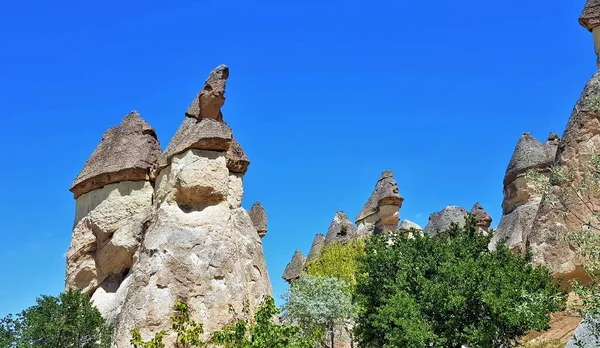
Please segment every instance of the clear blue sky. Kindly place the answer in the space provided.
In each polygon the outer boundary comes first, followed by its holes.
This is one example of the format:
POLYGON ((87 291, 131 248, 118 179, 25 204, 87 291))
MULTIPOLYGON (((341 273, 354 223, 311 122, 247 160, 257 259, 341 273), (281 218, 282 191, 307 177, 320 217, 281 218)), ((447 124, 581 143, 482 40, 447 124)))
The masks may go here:
POLYGON ((591 35, 576 22, 585 0, 423 1, 263 1, 178 0, 174 1, 44 1, 0 0, 0 145, 4 153, 0 181, 0 315, 25 309, 40 294, 58 294, 64 286, 65 257, 74 217, 74 201, 68 188, 106 129, 119 123, 124 115, 135 108, 156 130, 164 148, 183 119, 183 113, 203 83, 209 71, 222 62, 231 67, 224 115, 252 162, 245 178, 245 208, 260 199, 269 214, 269 232, 263 241, 268 269, 277 296, 287 289, 280 277, 295 248, 307 253, 315 233, 324 233, 337 210, 343 210, 353 219, 370 194, 382 169, 392 169, 405 200, 400 217, 425 225, 429 214, 450 204, 470 207, 479 200, 498 223, 501 213, 502 179, 513 149, 521 133, 528 130, 543 141, 551 130, 562 133, 574 103, 596 67, 591 35))

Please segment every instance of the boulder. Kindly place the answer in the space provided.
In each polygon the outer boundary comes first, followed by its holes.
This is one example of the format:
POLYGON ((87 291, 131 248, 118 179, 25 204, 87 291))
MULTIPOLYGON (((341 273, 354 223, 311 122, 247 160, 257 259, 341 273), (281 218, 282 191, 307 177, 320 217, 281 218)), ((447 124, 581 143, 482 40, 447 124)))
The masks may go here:
POLYGON ((546 265, 556 275, 561 276, 566 280, 583 275, 582 262, 575 254, 563 237, 569 232, 581 230, 586 223, 597 221, 596 215, 600 204, 600 191, 592 189, 588 191, 583 201, 575 194, 570 194, 572 186, 577 187, 585 179, 594 175, 595 169, 591 162, 600 151, 600 72, 597 72, 586 85, 570 117, 556 154, 555 166, 570 178, 566 180, 553 180, 547 193, 542 200, 527 240, 533 254, 533 262, 546 265), (556 204, 554 196, 563 196, 562 200, 564 204, 556 204))
POLYGON ((358 237, 357 230, 356 226, 351 222, 346 214, 342 211, 337 211, 330 225, 327 233, 325 237, 325 245, 336 243, 345 243, 350 240, 354 239, 358 237))
POLYGON ((458 224, 460 226, 464 226, 468 212, 464 208, 456 206, 446 206, 442 211, 436 212, 430 215, 428 223, 424 229, 424 233, 434 236, 449 229, 452 223, 458 224))
POLYGON ((304 269, 306 263, 306 259, 304 255, 300 250, 296 250, 290 262, 285 268, 284 273, 282 277, 285 281, 290 282, 294 280, 299 278, 304 269))
POLYGON ((416 230, 422 231, 422 227, 419 225, 411 221, 407 220, 403 220, 400 224, 398 228, 400 229, 407 230, 415 229, 416 230))
POLYGON ((265 211, 260 202, 255 202, 252 206, 249 214, 252 222, 260 237, 262 238, 266 235, 267 231, 267 216, 265 211))
POLYGON ((154 128, 145 122, 136 111, 131 111, 122 121, 118 127, 112 127, 105 132, 100 143, 86 162, 81 171, 74 181, 70 189, 76 199, 84 194, 103 187, 106 185, 123 181, 140 181, 149 180, 149 172, 158 160, 161 150, 154 128))
POLYGON ((588 317, 579 324, 575 331, 573 335, 569 340, 565 348, 587 348, 600 347, 600 318, 596 318, 588 317))
POLYGON ((317 234, 314 239, 309 253, 307 257, 307 262, 311 262, 316 260, 319 256, 322 249, 325 244, 325 236, 322 234, 317 234))

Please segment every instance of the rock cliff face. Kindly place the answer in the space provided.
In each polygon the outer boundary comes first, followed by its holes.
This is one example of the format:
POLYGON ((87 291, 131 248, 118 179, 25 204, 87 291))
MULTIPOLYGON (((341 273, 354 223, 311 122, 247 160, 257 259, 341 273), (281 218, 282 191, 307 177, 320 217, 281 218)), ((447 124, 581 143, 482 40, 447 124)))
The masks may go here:
POLYGON ((404 199, 399 192, 398 186, 391 171, 385 170, 381 175, 372 194, 359 213, 355 220, 358 227, 358 234, 362 236, 367 236, 373 233, 377 233, 384 230, 393 230, 397 229, 399 218, 399 211, 402 205, 404 199))
POLYGON ((536 171, 546 176, 550 176, 550 169, 554 162, 559 139, 555 133, 550 134, 547 141, 543 144, 528 133, 523 133, 516 146, 504 178, 504 197, 502 205, 503 215, 490 243, 490 248, 494 249, 499 241, 506 239, 506 245, 511 249, 523 249, 538 210, 542 195, 526 177, 527 172, 536 171))
MULTIPOLYGON (((109 130, 71 188, 77 199, 77 215, 67 262, 67 286, 82 288, 93 295, 92 299, 104 315, 114 323, 116 329, 114 347, 129 347, 130 329, 140 327, 143 338, 170 327, 169 319, 176 299, 188 302, 193 311, 194 319, 204 324, 205 332, 210 333, 242 317, 251 316, 266 296, 273 296, 265 263, 260 235, 266 234, 266 213, 255 208, 254 220, 241 206, 243 191, 242 179, 249 162, 241 146, 233 140, 231 130, 224 122, 220 109, 224 102, 225 83, 229 73, 227 66, 220 66, 212 71, 204 86, 189 108, 182 124, 165 151, 161 154, 154 130, 134 114, 129 115, 118 128, 109 130), (101 164, 105 159, 110 166, 101 164)), ((168 347, 176 339, 170 335, 164 340, 168 347)))
POLYGON ((327 245, 333 243, 345 243, 350 240, 354 239, 358 237, 358 233, 357 228, 349 219, 347 215, 342 211, 338 211, 334 217, 329 227, 327 234, 326 233, 324 244, 327 245))
MULTIPOLYGON (((582 273, 581 260, 577 259, 573 251, 561 238, 569 231, 580 230, 587 221, 594 221, 592 215, 600 210, 598 206, 600 198, 595 190, 591 190, 583 202, 574 195, 565 196, 566 208, 561 204, 554 204, 552 196, 545 196, 542 200, 527 241, 531 247, 534 262, 545 264, 556 275, 560 275, 567 279, 582 273)), ((551 182, 550 192, 556 196, 569 191, 569 186, 580 181, 582 177, 589 177, 595 172, 590 163, 592 158, 600 152, 600 72, 597 72, 586 85, 580 98, 577 102, 569 120, 565 131, 558 147, 554 164, 564 173, 568 173, 571 177, 567 180, 551 182)))

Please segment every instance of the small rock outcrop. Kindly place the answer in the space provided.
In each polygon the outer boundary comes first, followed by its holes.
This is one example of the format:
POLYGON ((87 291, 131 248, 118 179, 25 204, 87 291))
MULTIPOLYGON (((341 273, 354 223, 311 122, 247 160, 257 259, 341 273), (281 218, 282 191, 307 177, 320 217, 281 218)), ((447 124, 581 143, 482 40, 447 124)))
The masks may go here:
POLYGON ((138 113, 134 111, 126 116, 118 127, 112 127, 104 134, 100 143, 87 161, 71 187, 76 200, 76 212, 70 247, 67 253, 66 288, 79 288, 91 295, 94 302, 106 319, 113 322, 120 311, 121 299, 116 295, 119 287, 123 293, 125 287, 121 286, 134 261, 134 254, 138 248, 144 225, 151 215, 153 190, 149 174, 151 168, 156 162, 160 153, 160 146, 154 129, 143 120, 138 113))
POLYGON ((583 320, 576 329, 573 335, 569 340, 565 348, 596 347, 600 347, 600 337, 598 334, 598 329, 600 326, 600 318, 592 319, 594 318, 588 318, 583 320))
POLYGON ((325 236, 322 234, 317 234, 314 239, 309 253, 307 257, 307 262, 311 262, 317 259, 319 256, 322 249, 325 244, 325 236))
MULTIPOLYGON (((600 0, 587 0, 583 11, 579 19, 579 23, 585 28, 593 34, 594 45, 597 57, 599 56, 600 52, 600 0)), ((600 69, 600 59, 597 59, 597 64, 600 69)))
POLYGON ((358 238, 357 227, 351 222, 346 214, 342 211, 338 211, 334 217, 330 225, 327 233, 325 237, 325 245, 333 243, 345 243, 350 240, 358 238))
POLYGON ((400 224, 398 228, 400 229, 407 230, 413 229, 422 231, 422 227, 419 225, 411 221, 407 220, 403 220, 400 224))
POLYGON ((355 220, 358 227, 358 233, 362 236, 367 236, 372 233, 377 233, 386 230, 396 230, 399 222, 399 211, 402 205, 404 198, 400 195, 397 183, 394 179, 392 171, 386 170, 381 175, 372 194, 359 213, 355 220))
POLYGON ((252 206, 249 212, 250 217, 253 224, 258 233, 259 237, 262 238, 266 235, 267 231, 267 216, 265 211, 260 202, 255 202, 252 206))
POLYGON ((456 206, 446 206, 442 211, 436 212, 430 215, 428 223, 424 229, 424 233, 434 236, 441 232, 446 231, 450 227, 452 223, 456 223, 460 226, 464 226, 468 212, 464 208, 456 206))
MULTIPOLYGON (((241 318, 251 318, 266 296, 273 296, 265 262, 261 239, 267 231, 266 215, 260 204, 254 204, 252 216, 241 207, 244 175, 248 169, 249 161, 242 148, 233 138, 231 130, 224 122, 220 109, 225 100, 224 93, 229 70, 225 65, 213 70, 186 113, 182 124, 162 155, 154 130, 135 113, 128 115, 119 127, 109 129, 71 188, 77 200, 77 210, 71 246, 67 256, 67 287, 81 288, 92 295, 92 301, 115 327, 114 348, 130 347, 130 329, 139 328, 144 339, 170 327, 169 319, 175 300, 186 301, 193 309, 193 319, 203 324, 207 334, 241 318)), ((172 334, 165 337, 165 344, 171 347, 176 337, 172 334)))
POLYGON ((586 222, 596 221, 594 217, 600 205, 600 194, 595 190, 589 190, 583 202, 575 195, 569 195, 560 199, 566 204, 554 204, 552 196, 563 196, 573 186, 577 187, 583 178, 588 178, 596 172, 590 161, 600 152, 600 72, 596 72, 586 85, 581 96, 577 102, 571 115, 558 148, 554 165, 564 173, 569 174, 569 180, 562 180, 552 181, 549 190, 550 195, 545 196, 542 200, 527 240, 533 254, 533 261, 547 266, 556 275, 561 276, 567 280, 584 274, 582 267, 582 260, 578 259, 572 249, 563 238, 567 232, 580 230, 586 222))
POLYGON ((282 277, 285 281, 290 282, 299 278, 301 274, 304 270, 306 263, 306 259, 304 255, 300 250, 296 250, 290 262, 285 268, 284 273, 282 277))
POLYGON ((535 171, 543 175, 549 176, 559 142, 559 138, 555 133, 551 133, 545 143, 540 142, 528 133, 523 133, 516 146, 504 177, 504 187, 503 191, 504 197, 502 205, 503 215, 490 243, 490 248, 494 250, 499 241, 504 241, 509 249, 522 249, 530 231, 542 197, 541 192, 525 177, 529 171, 535 171))
POLYGON ((492 218, 491 217, 479 202, 476 202, 469 213, 474 215, 476 220, 476 225, 480 232, 488 234, 489 228, 492 222, 492 218))

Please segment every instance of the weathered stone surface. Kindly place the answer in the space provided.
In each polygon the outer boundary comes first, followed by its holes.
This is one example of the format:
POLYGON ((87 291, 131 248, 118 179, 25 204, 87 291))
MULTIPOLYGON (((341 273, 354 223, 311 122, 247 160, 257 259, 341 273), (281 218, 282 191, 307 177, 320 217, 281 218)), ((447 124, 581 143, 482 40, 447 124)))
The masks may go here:
POLYGON ((306 263, 306 259, 304 255, 300 250, 296 250, 290 262, 286 267, 282 278, 288 282, 292 281, 299 278, 304 269, 306 263))
POLYGON ((230 146, 232 138, 232 131, 225 123, 212 119, 204 119, 200 120, 190 117, 185 117, 184 121, 167 147, 165 151, 160 157, 158 163, 158 170, 160 171, 170 163, 172 157, 191 149, 215 151, 227 151, 230 146))
POLYGON ((259 201, 258 201, 253 204, 249 213, 254 226, 256 229, 260 237, 262 238, 266 235, 267 231, 267 217, 266 212, 259 201))
POLYGON ((149 180, 149 169, 156 163, 161 152, 160 146, 154 129, 143 120, 137 112, 133 111, 124 118, 118 127, 112 127, 105 132, 100 143, 96 148, 73 183, 70 189, 76 199, 83 194, 113 183, 125 181, 149 180))
POLYGON ((587 0, 584 9, 581 14, 579 18, 579 23, 591 32, 595 27, 600 26, 600 0, 587 0))
POLYGON ((400 224, 398 228, 400 229, 409 230, 411 229, 422 230, 422 227, 419 225, 411 221, 407 220, 403 220, 400 224))
POLYGON ((476 219, 476 224, 478 228, 487 233, 492 222, 492 218, 491 217, 479 202, 477 202, 472 208, 470 212, 470 213, 474 215, 476 219))
POLYGON ((325 237, 325 245, 338 242, 340 243, 344 243, 348 241, 357 237, 357 227, 351 222, 346 214, 342 211, 337 211, 330 225, 327 233, 325 237))
POLYGON ((76 200, 76 215, 71 243, 67 255, 66 286, 70 288, 74 287, 82 289, 88 293, 93 294, 97 287, 110 277, 118 277, 122 279, 132 266, 134 254, 138 247, 143 225, 151 213, 153 189, 149 181, 126 181, 110 184, 82 195, 76 200))
POLYGON ((220 65, 211 72, 204 85, 186 112, 186 116, 198 119, 199 120, 207 118, 222 121, 221 107, 225 104, 225 93, 226 81, 229 76, 229 68, 225 65, 220 65))
MULTIPOLYGON (((553 204, 549 196, 543 198, 538 212, 527 240, 533 254, 533 261, 548 266, 554 274, 562 276, 569 279, 582 271, 581 263, 562 237, 569 231, 580 230, 586 221, 594 221, 593 214, 597 212, 600 201, 600 195, 594 190, 589 190, 590 194, 583 203, 575 194, 566 198, 566 209, 561 205, 553 204), (588 205, 593 207, 591 212, 588 205)), ((555 165, 564 172, 569 174, 571 180, 551 182, 550 190, 554 195, 569 192, 570 185, 576 185, 584 177, 588 177, 593 174, 594 170, 590 162, 594 155, 600 153, 600 72, 597 72, 586 85, 580 98, 577 102, 571 115, 557 151, 555 165)))
POLYGON ((445 232, 451 225, 452 223, 456 223, 460 226, 464 226, 468 212, 464 208, 456 206, 446 206, 442 211, 436 212, 430 215, 428 223, 423 232, 433 236, 441 232, 445 232))
POLYGON ((509 249, 524 248, 526 239, 530 231, 541 200, 541 194, 534 184, 527 179, 527 172, 531 170, 544 175, 549 175, 560 139, 556 133, 551 132, 544 144, 535 139, 528 132, 522 135, 516 147, 505 176, 503 193, 504 197, 502 205, 503 215, 489 245, 490 249, 495 249, 499 241, 505 240, 509 249))
POLYGON ((573 336, 569 340, 565 348, 581 348, 579 347, 587 348, 600 347, 600 318, 587 318, 586 320, 582 321, 575 331, 573 336))
POLYGON ((325 236, 322 234, 317 234, 314 239, 309 253, 307 257, 307 262, 310 262, 316 260, 319 256, 322 249, 325 243, 325 236))
POLYGON ((381 174, 373 192, 368 200, 363 207, 355 220, 358 227, 358 235, 365 237, 372 233, 377 233, 386 230, 396 230, 399 220, 399 211, 402 205, 403 199, 399 192, 398 186, 391 171, 387 170, 381 174))
POLYGON ((243 149, 239 143, 234 139, 232 139, 231 143, 226 155, 227 159, 227 166, 230 172, 234 173, 238 173, 245 174, 247 170, 250 163, 243 149))

